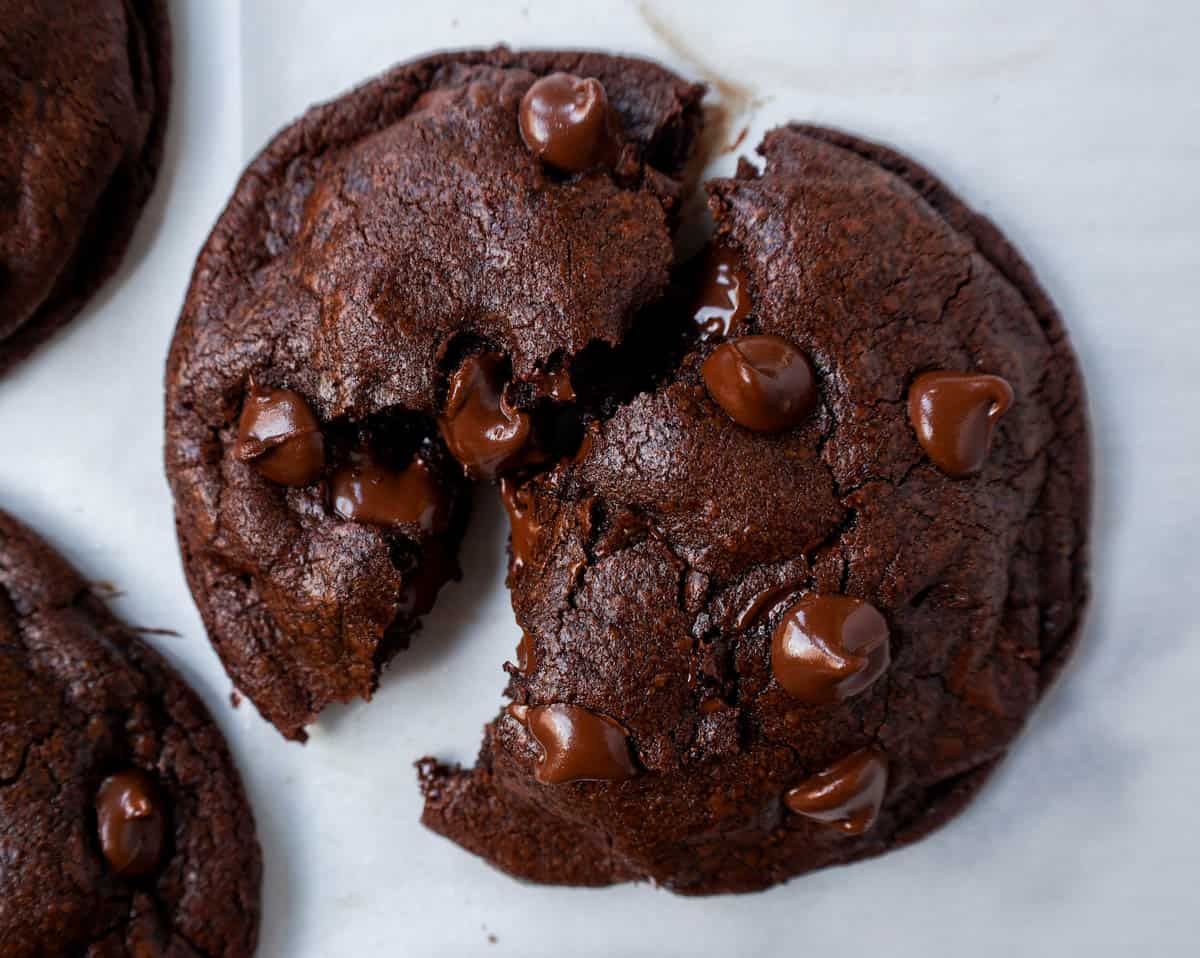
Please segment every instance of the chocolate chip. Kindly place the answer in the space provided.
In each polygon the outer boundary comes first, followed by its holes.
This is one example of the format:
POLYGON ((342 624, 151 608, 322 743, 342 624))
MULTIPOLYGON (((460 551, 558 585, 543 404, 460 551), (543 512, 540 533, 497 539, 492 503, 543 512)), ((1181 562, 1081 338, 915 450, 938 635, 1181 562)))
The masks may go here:
POLYGON ((577 706, 562 704, 531 707, 515 705, 509 707, 509 714, 523 723, 541 748, 542 753, 534 776, 542 785, 581 781, 623 781, 638 774, 629 751, 626 733, 617 723, 607 717, 577 706))
POLYGON ((104 856, 115 873, 123 877, 140 877, 148 874, 157 868, 162 859, 167 837, 166 816, 159 788, 151 776, 139 769, 131 769, 109 776, 100 786, 95 803, 100 844, 104 856))
POLYGON ((578 77, 564 73, 554 73, 537 80, 523 97, 519 112, 519 126, 524 141, 532 153, 548 164, 568 173, 579 173, 599 164, 613 164, 616 154, 615 120, 602 85, 597 79, 578 77))
POLYGON ((543 371, 535 374, 529 381, 535 396, 541 399, 548 399, 558 403, 565 403, 573 401, 576 397, 570 374, 566 369, 560 369, 552 372, 543 371))
POLYGON ((443 530, 449 515, 446 495, 424 461, 416 459, 402 471, 394 470, 382 464, 368 452, 360 452, 350 464, 339 469, 332 478, 331 491, 333 508, 337 515, 349 521, 389 527, 415 527, 420 533, 431 534, 443 530))
POLYGON ((446 546, 434 539, 424 544, 419 564, 407 579, 397 599, 397 613, 406 616, 423 616, 432 609, 437 595, 443 585, 458 574, 457 562, 446 546))
POLYGON ((699 289, 693 306, 692 319, 700 331, 701 339, 707 341, 726 337, 735 331, 749 313, 751 305, 746 277, 741 265, 741 257, 735 250, 723 244, 713 244, 707 251, 698 283, 699 289))
POLYGON ((786 792, 785 803, 792 812, 820 822, 832 825, 848 835, 860 835, 870 829, 877 818, 887 785, 888 765, 886 756, 881 749, 871 746, 854 752, 786 792))
POLYGON ((534 641, 527 631, 523 630, 521 638, 516 648, 517 667, 523 673, 528 674, 532 672, 536 666, 536 649, 534 641))
POLYGON ((517 576, 528 562, 542 526, 533 517, 529 494, 523 490, 511 479, 501 479, 500 484, 501 497, 510 521, 511 575, 517 576))
POLYGON ((784 583, 778 585, 774 585, 755 593, 741 609, 733 620, 732 627, 734 631, 744 631, 753 625, 769 611, 791 593, 798 591, 796 583, 784 583))
POLYGON ((251 463, 258 472, 268 479, 281 485, 298 487, 310 484, 320 476, 324 463, 324 442, 319 423, 307 401, 297 392, 287 389, 261 388, 251 381, 239 422, 238 437, 234 452, 238 459, 251 463))
POLYGON ((447 396, 445 412, 439 420, 441 433, 451 452, 473 479, 491 479, 528 461, 530 453, 531 424, 529 415, 512 407, 503 395, 505 358, 494 352, 468 357, 452 377, 447 396))
POLYGON ((805 418, 816 405, 816 386, 812 368, 806 356, 786 340, 774 335, 755 335, 742 337, 723 344, 713 351, 703 363, 702 374, 710 395, 735 422, 756 432, 778 432, 792 428, 805 418))
POLYGON ((956 478, 968 476, 979 471, 987 457, 994 425, 1013 403, 1015 395, 1010 384, 999 376, 945 371, 921 373, 912 383, 908 397, 909 419, 926 454, 945 473, 956 478))
POLYGON ((772 669, 779 684, 795 699, 812 704, 832 704, 865 691, 883 674, 890 662, 889 630, 886 621, 875 607, 859 599, 840 595, 816 595, 801 599, 789 607, 774 631, 771 654, 772 669))

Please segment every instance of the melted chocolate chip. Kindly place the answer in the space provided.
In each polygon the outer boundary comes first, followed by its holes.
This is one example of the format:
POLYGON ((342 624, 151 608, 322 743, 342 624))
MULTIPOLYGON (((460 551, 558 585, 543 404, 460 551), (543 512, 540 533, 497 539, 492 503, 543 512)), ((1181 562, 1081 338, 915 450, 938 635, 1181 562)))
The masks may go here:
POLYGON ((528 674, 536 668, 535 647, 533 639, 527 632, 523 630, 521 639, 516 648, 517 663, 518 669, 523 673, 528 674))
POLYGON ((271 481, 287 486, 305 486, 319 479, 324 463, 324 441, 317 418, 304 398, 293 390, 262 388, 251 382, 240 418, 238 436, 234 452, 238 459, 251 463, 258 472, 271 481))
POLYGON ((740 255, 731 248, 722 244, 713 244, 708 250, 699 280, 699 290, 693 307, 692 318, 700 332, 701 339, 707 341, 723 338, 735 331, 749 313, 751 305, 746 277, 742 268, 740 255))
POLYGON ((600 164, 613 164, 617 151, 616 121, 601 83, 593 78, 580 78, 566 73, 554 73, 537 80, 523 96, 519 112, 519 127, 525 143, 533 154, 548 164, 568 173, 578 173, 600 164))
POLYGON ((503 478, 500 482, 500 494, 510 521, 511 575, 518 575, 530 559, 535 544, 542 527, 533 519, 530 496, 512 480, 503 478))
POLYGON ((529 381, 533 387, 534 393, 538 398, 549 399, 558 403, 572 402, 576 396, 569 372, 563 368, 552 372, 540 372, 534 375, 529 381))
POLYGON ((100 845, 104 856, 115 873, 124 877, 143 877, 155 870, 162 860, 167 838, 166 816, 159 788, 151 776, 139 769, 130 769, 110 776, 100 785, 95 804, 100 845))
POLYGON ((333 508, 337 515, 346 520, 388 527, 417 527, 422 533, 429 534, 443 530, 447 519, 448 504, 446 496, 426 463, 417 458, 402 471, 391 470, 366 453, 359 453, 351 464, 340 468, 334 475, 331 482, 333 508))
POLYGON ((926 454, 946 474, 956 478, 968 476, 979 471, 987 457, 994 425, 1013 403, 1014 393, 1010 383, 994 375, 936 371, 921 374, 912 382, 908 397, 909 419, 926 454))
POLYGON ((423 547, 424 551, 419 565, 401 590, 397 604, 397 611, 412 616, 423 616, 431 610, 441 587, 458 573, 457 564, 446 547, 435 540, 429 540, 423 547))
POLYGON ((848 835, 860 835, 870 829, 875 822, 884 797, 888 775, 887 757, 879 748, 871 746, 852 753, 788 791, 784 802, 792 812, 820 822, 832 825, 848 835))
POLYGON ((754 335, 733 340, 723 344, 711 353, 702 365, 702 374, 709 393, 721 408, 738 424, 754 431, 768 433, 790 429, 804 419, 816 405, 816 388, 814 374, 807 357, 788 341, 773 335, 754 335))
POLYGON ((439 420, 441 432, 451 452, 473 479, 493 479, 528 460, 531 425, 529 414, 512 408, 503 395, 504 357, 498 354, 486 353, 467 358, 451 379, 444 414, 439 420))
POLYGON ((779 684, 795 699, 812 704, 832 704, 865 691, 883 674, 890 662, 889 630, 886 621, 875 607, 861 600, 841 595, 817 595, 804 598, 790 606, 774 631, 771 654, 772 669, 779 684))
POLYGON ((743 608, 738 613, 732 625, 734 631, 744 631, 756 623, 763 615, 771 610, 790 594, 797 591, 799 587, 794 583, 785 583, 769 587, 753 595, 743 608))
POLYGON ((535 777, 542 785, 581 781, 622 781, 637 775, 624 730, 613 720, 580 707, 562 704, 531 707, 515 705, 509 707, 509 714, 523 723, 540 747, 542 753, 535 772, 535 777))

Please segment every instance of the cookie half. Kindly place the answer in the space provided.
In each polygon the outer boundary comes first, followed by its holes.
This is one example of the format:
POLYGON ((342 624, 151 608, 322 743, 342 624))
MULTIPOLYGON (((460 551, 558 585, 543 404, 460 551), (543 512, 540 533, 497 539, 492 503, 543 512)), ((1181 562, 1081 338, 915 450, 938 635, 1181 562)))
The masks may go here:
POLYGON ((709 184, 717 244, 694 282, 694 347, 669 378, 593 425, 578 454, 540 477, 505 488, 513 528, 510 576, 516 617, 525 634, 508 690, 512 702, 489 727, 474 770, 421 762, 425 824, 516 876, 542 882, 595 885, 642 878, 688 894, 754 891, 814 869, 882 853, 920 837, 960 810, 997 764, 1073 645, 1086 601, 1090 467, 1083 383, 1059 316, 1021 257, 989 222, 971 211, 929 172, 894 151, 836 131, 794 125, 770 132, 761 147, 765 170, 743 163, 736 177, 709 184))
POLYGON ((161 161, 171 82, 171 39, 165 0, 8 0, 0 5, 0 95, 6 106, 0 117, 0 375, 71 319, 118 266, 155 180, 161 161))
POLYGON ((457 574, 456 553, 466 515, 466 478, 490 478, 546 460, 579 440, 556 410, 575 401, 602 357, 622 344, 640 309, 657 300, 668 286, 680 177, 698 127, 701 89, 646 61, 582 53, 496 51, 446 53, 407 63, 308 114, 279 134, 248 169, 200 255, 172 347, 167 374, 167 464, 187 577, 215 648, 235 683, 286 736, 298 739, 327 702, 370 696, 386 663, 406 643, 443 582, 457 574))
POLYGON ((253 954, 258 931, 261 861, 251 809, 224 741, 198 698, 160 657, 113 618, 70 566, 24 526, 0 511, 0 937, 5 955, 219 956, 237 958, 253 954))

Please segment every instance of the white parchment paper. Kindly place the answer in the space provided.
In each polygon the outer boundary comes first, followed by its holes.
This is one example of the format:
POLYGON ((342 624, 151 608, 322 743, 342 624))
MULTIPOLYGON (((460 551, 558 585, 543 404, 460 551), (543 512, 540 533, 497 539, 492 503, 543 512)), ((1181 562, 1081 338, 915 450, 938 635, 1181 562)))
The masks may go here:
POLYGON ((267 865, 262 956, 489 955, 557 956, 768 955, 1189 955, 1197 953, 1200 777, 1200 557, 1200 57, 1200 4, 1066 0, 971 4, 950 0, 724 0, 425 2, 390 0, 176 0, 176 87, 167 156, 159 186, 122 272, 67 332, 0 385, 0 502, 54 540, 91 578, 116 584, 115 609, 131 623, 181 632, 151 639, 202 693, 229 738, 253 798, 267 865), (712 75, 739 83, 750 149, 767 127, 793 117, 847 127, 909 151, 996 220, 1033 263, 1066 317, 1090 385, 1097 475, 1093 607, 1078 655, 984 795, 957 821, 912 849, 748 897, 686 901, 641 885, 600 891, 519 885, 421 827, 412 761, 427 752, 470 762, 505 681, 500 669, 518 635, 502 583, 505 523, 490 494, 479 495, 461 583, 447 589, 412 650, 397 659, 374 703, 331 710, 305 747, 285 743, 247 704, 231 709, 228 681, 207 644, 181 575, 161 459, 161 383, 164 358, 195 255, 244 164, 273 132, 313 101, 329 98, 392 63, 438 48, 499 43, 594 47, 651 55, 699 80, 712 75))

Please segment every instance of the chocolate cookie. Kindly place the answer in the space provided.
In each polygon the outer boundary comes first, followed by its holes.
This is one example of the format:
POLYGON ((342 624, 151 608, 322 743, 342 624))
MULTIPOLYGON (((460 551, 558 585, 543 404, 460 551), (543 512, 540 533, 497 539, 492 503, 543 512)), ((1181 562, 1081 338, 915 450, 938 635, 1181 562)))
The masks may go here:
POLYGON ((717 244, 696 282, 695 346, 666 380, 592 425, 578 454, 529 481, 504 484, 513 525, 510 582, 523 640, 508 692, 514 702, 490 725, 475 769, 421 762, 425 824, 516 876, 542 882, 598 884, 642 878, 691 894, 760 889, 812 869, 875 855, 918 838, 957 812, 993 770, 1071 647, 1086 599, 1089 460, 1083 385, 1059 317, 1019 253, 927 171, 888 149, 828 130, 793 125, 769 133, 760 149, 767 166, 709 184, 717 244))
POLYGON ((457 574, 456 551, 466 514, 465 477, 490 478, 550 460, 578 442, 578 417, 562 414, 576 399, 580 367, 595 367, 624 340, 639 309, 661 297, 668 283, 680 176, 698 126, 700 89, 645 61, 581 53, 516 53, 500 49, 439 55, 407 63, 307 115, 278 135, 247 170, 199 258, 170 355, 167 376, 167 462, 187 576, 214 645, 234 681, 286 736, 297 739, 327 702, 370 696, 387 661, 406 643, 443 582, 457 574))
POLYGON ((225 744, 197 697, 151 649, 115 620, 74 571, 41 540, 0 511, 0 951, 11 958, 48 955, 246 957, 254 952, 259 916, 260 855, 252 814, 225 744))
POLYGON ((70 319, 120 263, 161 161, 171 79, 170 35, 165 0, 0 0, 0 97, 6 106, 0 116, 0 375, 70 319))

